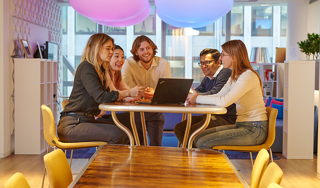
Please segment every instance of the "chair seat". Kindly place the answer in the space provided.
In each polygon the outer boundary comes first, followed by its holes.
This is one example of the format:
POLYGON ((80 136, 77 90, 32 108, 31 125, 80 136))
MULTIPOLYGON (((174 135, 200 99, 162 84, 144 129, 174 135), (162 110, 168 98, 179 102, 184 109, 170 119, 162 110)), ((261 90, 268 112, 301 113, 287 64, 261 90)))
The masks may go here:
POLYGON ((250 146, 216 146, 212 147, 212 149, 221 150, 235 151, 252 152, 257 152, 261 150, 262 148, 269 149, 271 145, 263 143, 265 144, 250 146))
POLYGON ((105 145, 109 143, 105 142, 98 142, 100 141, 93 142, 95 141, 91 142, 82 142, 68 143, 62 142, 58 141, 60 142, 56 142, 56 147, 60 148, 61 149, 68 149, 66 150, 74 149, 85 148, 96 147, 101 145, 105 145))

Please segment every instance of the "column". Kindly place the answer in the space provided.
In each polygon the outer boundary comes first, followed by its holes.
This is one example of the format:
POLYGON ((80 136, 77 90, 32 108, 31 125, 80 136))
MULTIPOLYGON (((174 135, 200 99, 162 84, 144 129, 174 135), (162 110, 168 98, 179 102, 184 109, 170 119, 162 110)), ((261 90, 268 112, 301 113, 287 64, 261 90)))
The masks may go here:
POLYGON ((286 61, 293 60, 305 60, 305 57, 306 58, 304 53, 300 52, 297 42, 299 42, 307 39, 308 23, 308 9, 309 1, 296 1, 288 2, 287 5, 287 33, 286 54, 286 61))
POLYGON ((10 83, 11 75, 10 66, 11 61, 10 56, 11 51, 9 51, 8 46, 13 46, 12 41, 10 35, 10 21, 10 1, 4 0, 0 0, 0 158, 3 158, 11 154, 11 138, 12 130, 11 126, 13 126, 12 117, 12 111, 11 106, 12 106, 11 102, 12 100, 10 96, 12 91, 10 88, 10 83))
POLYGON ((251 16, 252 18, 251 9, 252 11, 251 6, 244 6, 244 42, 247 48, 247 50, 250 57, 252 45, 251 44, 251 16))

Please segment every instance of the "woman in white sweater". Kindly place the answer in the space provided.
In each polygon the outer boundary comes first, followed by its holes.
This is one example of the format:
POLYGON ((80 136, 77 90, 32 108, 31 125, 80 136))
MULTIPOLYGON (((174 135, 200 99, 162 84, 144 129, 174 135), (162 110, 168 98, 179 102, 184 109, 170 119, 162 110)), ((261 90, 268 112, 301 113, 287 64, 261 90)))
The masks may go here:
POLYGON ((247 50, 243 42, 239 40, 234 40, 226 42, 222 46, 222 52, 220 57, 223 63, 224 68, 232 68, 232 74, 228 81, 218 94, 212 95, 197 95, 197 92, 188 95, 187 102, 191 103, 214 104, 220 106, 226 107, 233 103, 236 104, 237 116, 236 125, 228 125, 211 128, 204 131, 197 136, 194 141, 195 145, 199 148, 209 149, 217 145, 258 145, 264 143, 268 134, 268 125, 266 111, 263 100, 262 84, 259 75, 253 70, 249 60, 247 50))

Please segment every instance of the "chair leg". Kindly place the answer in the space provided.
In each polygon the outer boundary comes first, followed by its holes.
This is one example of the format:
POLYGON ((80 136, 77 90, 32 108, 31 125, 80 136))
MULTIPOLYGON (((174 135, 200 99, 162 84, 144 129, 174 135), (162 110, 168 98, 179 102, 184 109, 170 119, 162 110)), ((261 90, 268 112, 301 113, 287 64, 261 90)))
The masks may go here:
POLYGON ((98 148, 99 147, 96 147, 96 151, 98 148))
POLYGON ((252 152, 250 152, 250 155, 252 167, 253 169, 253 163, 252 152))
MULTIPOLYGON (((42 183, 42 184, 41 188, 45 187, 44 186, 45 177, 46 173, 46 168, 44 168, 43 178, 42 183)), ((48 154, 50 146, 49 143, 47 149, 47 154, 48 154)))
POLYGON ((182 142, 178 141, 178 146, 176 147, 181 147, 181 143, 182 142))
POLYGON ((71 150, 70 163, 70 169, 72 164, 73 151, 74 150, 71 150))
POLYGON ((271 148, 269 148, 271 159, 272 163, 273 161, 273 157, 271 148))

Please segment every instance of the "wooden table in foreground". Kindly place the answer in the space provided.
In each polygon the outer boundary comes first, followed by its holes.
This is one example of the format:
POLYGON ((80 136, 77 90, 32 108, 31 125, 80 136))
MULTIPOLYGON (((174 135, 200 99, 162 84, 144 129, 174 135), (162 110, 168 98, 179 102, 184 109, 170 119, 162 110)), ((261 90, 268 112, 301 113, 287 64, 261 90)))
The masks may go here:
POLYGON ((187 124, 184 139, 182 144, 182 148, 186 148, 188 142, 188 150, 191 150, 192 148, 193 139, 202 131, 206 129, 211 119, 211 114, 224 114, 227 112, 226 108, 214 105, 196 104, 182 104, 184 105, 176 104, 140 104, 134 103, 116 102, 110 103, 100 104, 99 107, 100 110, 111 111, 112 117, 117 126, 123 130, 127 134, 129 138, 131 147, 134 145, 133 136, 136 142, 136 145, 139 146, 140 142, 138 138, 138 135, 134 119, 134 112, 140 112, 144 138, 144 142, 147 146, 148 141, 147 140, 146 127, 145 123, 144 112, 152 112, 175 113, 180 113, 187 114, 187 124), (192 114, 206 114, 206 120, 202 126, 192 134, 191 133, 190 138, 188 138, 191 125, 192 114), (120 123, 116 117, 116 111, 130 112, 130 118, 133 134, 132 134, 130 130, 120 123))
POLYGON ((191 152, 181 148, 136 146, 130 147, 123 145, 106 145, 100 147, 86 165, 69 187, 81 188, 98 187, 160 187, 168 187, 172 188, 177 187, 202 187, 200 188, 209 187, 244 187, 241 181, 243 181, 240 175, 226 156, 219 152, 200 149, 196 149, 191 152))

